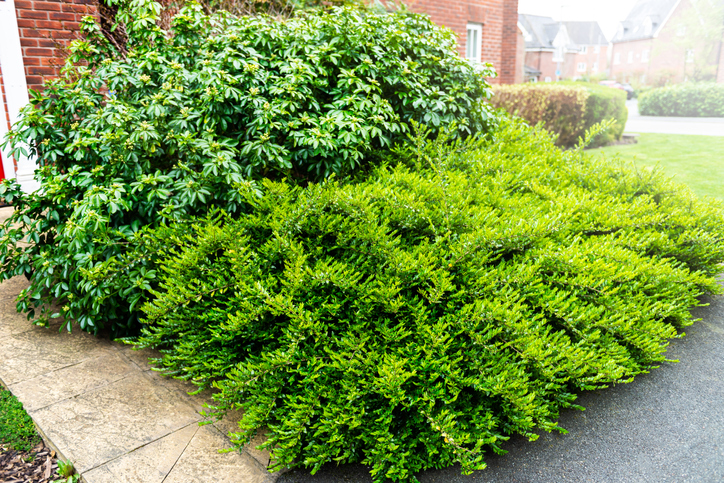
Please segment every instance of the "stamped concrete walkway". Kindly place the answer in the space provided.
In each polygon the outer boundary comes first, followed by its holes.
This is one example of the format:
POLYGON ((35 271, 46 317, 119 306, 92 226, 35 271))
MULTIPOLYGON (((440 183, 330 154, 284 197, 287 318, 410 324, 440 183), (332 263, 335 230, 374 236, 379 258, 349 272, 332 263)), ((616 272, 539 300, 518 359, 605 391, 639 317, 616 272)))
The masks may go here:
POLYGON ((133 351, 129 347, 80 332, 59 332, 57 326, 46 329, 34 326, 15 310, 15 297, 28 284, 24 278, 16 278, 0 284, 0 380, 23 404, 49 445, 55 449, 61 458, 71 460, 86 483, 272 483, 277 476, 267 473, 268 455, 249 447, 243 452, 219 453, 219 449, 231 447, 225 435, 235 427, 230 419, 213 425, 198 426, 205 398, 188 396, 187 392, 194 388, 182 382, 165 378, 150 370, 147 360, 154 353, 133 351))

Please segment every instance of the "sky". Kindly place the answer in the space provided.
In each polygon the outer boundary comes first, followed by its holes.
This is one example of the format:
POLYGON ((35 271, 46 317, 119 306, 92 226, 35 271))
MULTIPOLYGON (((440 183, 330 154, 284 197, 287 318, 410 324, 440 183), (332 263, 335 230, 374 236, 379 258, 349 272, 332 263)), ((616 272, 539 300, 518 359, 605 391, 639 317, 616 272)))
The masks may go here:
POLYGON ((552 17, 556 20, 579 20, 584 21, 593 20, 598 21, 609 41, 615 33, 618 23, 625 18, 636 2, 636 0, 519 0, 519 13, 539 15, 552 17))

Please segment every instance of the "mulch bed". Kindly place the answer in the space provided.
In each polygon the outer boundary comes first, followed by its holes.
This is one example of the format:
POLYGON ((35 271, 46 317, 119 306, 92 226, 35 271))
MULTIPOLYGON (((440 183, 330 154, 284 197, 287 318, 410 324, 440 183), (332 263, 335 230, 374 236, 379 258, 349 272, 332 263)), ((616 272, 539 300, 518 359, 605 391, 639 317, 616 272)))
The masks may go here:
POLYGON ((30 451, 22 452, 13 450, 0 444, 0 482, 5 483, 50 483, 60 477, 56 474, 57 466, 56 453, 48 448, 42 442, 30 451))

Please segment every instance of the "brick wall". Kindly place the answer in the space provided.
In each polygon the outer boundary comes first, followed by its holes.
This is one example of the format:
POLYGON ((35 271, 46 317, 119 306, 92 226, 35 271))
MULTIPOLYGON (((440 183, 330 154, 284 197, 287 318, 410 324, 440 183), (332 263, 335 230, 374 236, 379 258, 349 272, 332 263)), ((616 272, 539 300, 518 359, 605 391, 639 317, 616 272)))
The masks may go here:
POLYGON ((517 64, 519 31, 517 24, 518 22, 518 0, 503 0, 503 7, 504 11, 503 20, 502 57, 501 65, 499 69, 499 79, 501 84, 510 84, 516 82, 516 71, 519 69, 517 64))
POLYGON ((518 36, 517 21, 518 0, 413 0, 408 3, 412 10, 429 14, 432 21, 451 29, 458 36, 459 53, 464 56, 467 37, 467 23, 477 23, 482 25, 482 61, 492 63, 500 75, 492 82, 501 83, 511 83, 515 82, 517 41, 518 36))
POLYGON ((636 82, 641 83, 643 78, 644 83, 651 80, 651 60, 655 55, 653 39, 642 39, 644 40, 633 41, 613 44, 611 63, 611 77, 620 82, 636 82), (649 60, 647 62, 645 55, 648 55, 649 60))
POLYGON ((576 66, 576 70, 574 76, 581 76, 586 74, 591 75, 606 73, 608 66, 608 45, 603 45, 597 46, 593 45, 589 45, 585 54, 579 52, 575 54, 572 60, 576 66), (579 62, 585 64, 585 71, 578 71, 578 66, 579 62), (598 47, 598 52, 596 52, 596 47, 598 47), (593 69, 594 65, 597 69, 593 69))
POLYGON ((547 51, 530 51, 526 53, 526 57, 525 64, 538 70, 542 73, 538 76, 538 81, 545 81, 547 77, 552 81, 556 81, 556 69, 557 65, 553 61, 553 52, 547 51))
POLYGON ((64 62, 62 50, 76 35, 80 21, 84 16, 95 14, 94 0, 50 0, 46 1, 26 0, 15 0, 16 11, 28 87, 32 89, 40 89, 45 79, 57 76, 60 68, 64 62))

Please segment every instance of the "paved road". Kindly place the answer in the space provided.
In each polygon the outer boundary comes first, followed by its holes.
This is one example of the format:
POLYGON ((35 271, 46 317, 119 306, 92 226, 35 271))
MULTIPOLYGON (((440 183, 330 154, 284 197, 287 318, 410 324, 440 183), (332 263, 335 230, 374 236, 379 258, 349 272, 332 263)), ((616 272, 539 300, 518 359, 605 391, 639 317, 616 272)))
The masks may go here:
MULTIPOLYGON (((426 472, 417 477, 423 483, 481 483, 485 482, 524 483, 592 482, 599 483, 695 483, 724 483, 724 297, 704 300, 711 302, 709 307, 695 309, 694 314, 704 320, 686 329, 687 337, 671 342, 669 358, 680 359, 679 363, 666 364, 648 374, 638 376, 634 382, 599 391, 585 393, 577 402, 587 408, 585 412, 565 411, 559 422, 570 432, 566 435, 544 435, 536 442, 519 439, 509 441, 506 446, 509 453, 503 456, 488 456, 488 469, 466 477, 461 476, 458 467, 426 472)), ((346 465, 339 467, 329 466, 313 476, 301 471, 292 471, 282 476, 276 483, 356 483, 371 482, 367 469, 359 465, 346 465)))
POLYGON ((652 133, 673 134, 696 135, 724 136, 724 118, 703 118, 669 117, 640 116, 638 112, 638 105, 636 100, 627 101, 627 106, 629 110, 629 116, 625 131, 628 133, 652 133))

